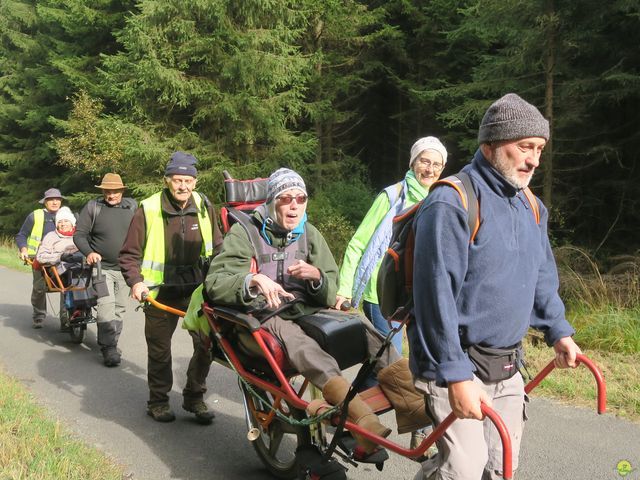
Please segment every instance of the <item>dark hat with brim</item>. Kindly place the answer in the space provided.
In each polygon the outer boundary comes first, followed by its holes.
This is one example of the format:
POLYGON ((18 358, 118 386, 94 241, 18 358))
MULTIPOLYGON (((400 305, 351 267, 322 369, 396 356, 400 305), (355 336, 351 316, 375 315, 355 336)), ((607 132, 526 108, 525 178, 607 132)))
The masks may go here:
POLYGON ((113 173, 106 173, 103 178, 100 185, 94 185, 98 188, 102 189, 115 190, 127 188, 123 183, 121 178, 119 174, 113 173))
POLYGON ((67 199, 61 193, 59 189, 53 188, 49 188, 51 189, 46 190, 43 197, 39 202, 40 204, 44 204, 44 202, 48 199, 54 198, 67 199))

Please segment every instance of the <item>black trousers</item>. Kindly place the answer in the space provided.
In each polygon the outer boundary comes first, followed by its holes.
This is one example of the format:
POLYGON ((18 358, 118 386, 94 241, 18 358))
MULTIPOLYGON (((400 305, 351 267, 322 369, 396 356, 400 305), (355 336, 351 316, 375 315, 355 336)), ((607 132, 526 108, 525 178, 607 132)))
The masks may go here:
MULTIPOLYGON (((145 335, 148 353, 148 368, 149 406, 169 403, 168 393, 172 390, 173 382, 171 340, 179 320, 179 316, 158 309, 148 304, 145 308, 145 335)), ((205 347, 203 339, 198 333, 189 332, 192 338, 194 351, 188 366, 186 383, 183 394, 185 404, 193 404, 202 400, 206 390, 206 378, 209 372, 211 363, 211 357, 209 352, 205 347)), ((188 305, 189 298, 165 303, 170 306, 185 311, 188 305)))

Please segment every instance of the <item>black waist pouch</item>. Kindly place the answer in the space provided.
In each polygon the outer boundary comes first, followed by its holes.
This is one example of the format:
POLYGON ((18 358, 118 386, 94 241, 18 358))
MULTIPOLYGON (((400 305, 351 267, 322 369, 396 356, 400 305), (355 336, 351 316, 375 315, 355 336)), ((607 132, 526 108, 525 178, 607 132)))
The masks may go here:
POLYGON ((365 327, 357 314, 353 314, 334 310, 323 310, 314 314, 303 316, 295 320, 308 336, 314 339, 323 350, 335 358, 341 369, 345 369, 365 360, 368 354, 365 327))
POLYGON ((476 345, 468 347, 467 352, 470 360, 476 366, 476 370, 475 374, 484 382, 499 382, 513 377, 518 370, 518 365, 522 355, 522 346, 519 344, 514 347, 505 349, 484 347, 476 345))

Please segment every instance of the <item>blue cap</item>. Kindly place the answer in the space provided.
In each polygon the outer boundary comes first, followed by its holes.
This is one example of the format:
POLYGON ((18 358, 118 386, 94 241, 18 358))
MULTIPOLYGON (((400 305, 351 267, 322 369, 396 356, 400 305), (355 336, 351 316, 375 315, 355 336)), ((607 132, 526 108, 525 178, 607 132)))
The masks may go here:
POLYGON ((188 175, 193 177, 197 177, 197 170, 195 166, 198 160, 192 154, 180 151, 176 151, 171 156, 170 160, 165 169, 165 176, 176 175, 188 175))

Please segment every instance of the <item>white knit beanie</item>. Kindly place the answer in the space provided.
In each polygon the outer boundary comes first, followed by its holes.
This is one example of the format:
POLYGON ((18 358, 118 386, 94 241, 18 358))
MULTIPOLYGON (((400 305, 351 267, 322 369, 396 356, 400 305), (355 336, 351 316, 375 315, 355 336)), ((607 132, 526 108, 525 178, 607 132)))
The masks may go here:
POLYGON ((74 227, 76 224, 76 219, 69 207, 63 206, 58 210, 56 214, 55 219, 56 224, 61 220, 69 220, 74 227))
POLYGON ((429 136, 418 139, 411 148, 410 155, 409 168, 411 168, 416 158, 424 151, 429 149, 435 151, 440 154, 444 165, 447 161, 447 150, 437 137, 429 136))

